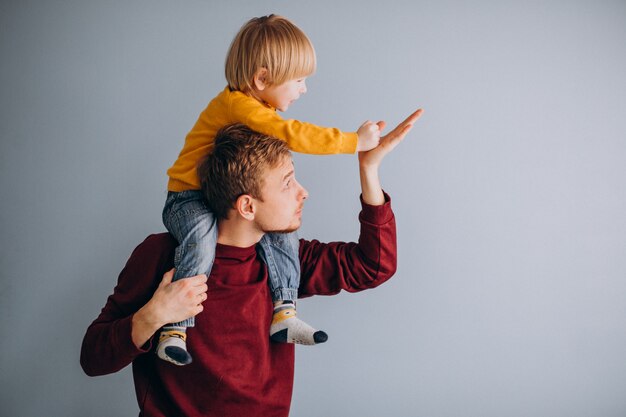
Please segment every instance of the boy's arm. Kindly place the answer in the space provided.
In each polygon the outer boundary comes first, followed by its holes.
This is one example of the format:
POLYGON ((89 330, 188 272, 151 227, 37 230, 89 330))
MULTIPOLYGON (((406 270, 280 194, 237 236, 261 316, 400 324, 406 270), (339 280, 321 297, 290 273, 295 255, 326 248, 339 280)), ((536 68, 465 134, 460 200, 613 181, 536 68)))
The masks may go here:
POLYGON ((264 106, 254 99, 246 96, 233 98, 230 109, 233 122, 240 122, 259 132, 276 137, 287 142, 292 151, 300 153, 325 155, 330 154, 347 154, 356 153, 358 137, 356 132, 344 132, 336 128, 322 127, 309 123, 293 120, 285 120, 274 110, 264 106))
POLYGON ((382 139, 378 147, 370 151, 359 153, 359 162, 363 208, 360 214, 361 230, 358 243, 346 243, 338 242, 325 244, 315 241, 308 242, 301 240, 300 255, 302 274, 300 292, 301 297, 318 294, 331 295, 343 290, 352 292, 375 287, 386 281, 395 273, 397 251, 395 222, 389 198, 381 189, 378 173, 379 167, 385 155, 391 151, 406 135, 421 113, 419 109, 382 139))

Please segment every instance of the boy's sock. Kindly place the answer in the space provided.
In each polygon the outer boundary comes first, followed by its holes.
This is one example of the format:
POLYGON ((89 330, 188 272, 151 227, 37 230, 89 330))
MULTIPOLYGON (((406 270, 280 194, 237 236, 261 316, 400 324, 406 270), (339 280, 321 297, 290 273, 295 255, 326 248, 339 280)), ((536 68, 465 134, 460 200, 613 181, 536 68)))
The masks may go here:
POLYGON ((161 332, 157 349, 157 354, 159 358, 180 366, 186 365, 192 362, 192 357, 188 352, 186 346, 186 327, 171 326, 164 326, 161 332))
POLYGON ((289 299, 284 301, 275 303, 272 323, 270 329, 270 337, 274 342, 293 343, 307 345, 312 345, 326 342, 328 337, 325 332, 316 330, 303 321, 297 318, 295 304, 289 299))

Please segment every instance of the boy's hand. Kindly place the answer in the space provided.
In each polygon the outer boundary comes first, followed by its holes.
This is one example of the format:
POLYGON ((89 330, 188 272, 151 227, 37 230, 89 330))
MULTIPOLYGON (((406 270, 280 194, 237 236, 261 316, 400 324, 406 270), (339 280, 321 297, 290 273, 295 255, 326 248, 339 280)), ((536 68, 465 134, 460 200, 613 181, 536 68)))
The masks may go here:
POLYGON ((373 123, 372 121, 367 121, 361 125, 357 131, 358 137, 357 147, 356 152, 363 152, 368 151, 377 147, 379 143, 380 139, 381 127, 380 129, 381 124, 384 125, 384 122, 373 123))

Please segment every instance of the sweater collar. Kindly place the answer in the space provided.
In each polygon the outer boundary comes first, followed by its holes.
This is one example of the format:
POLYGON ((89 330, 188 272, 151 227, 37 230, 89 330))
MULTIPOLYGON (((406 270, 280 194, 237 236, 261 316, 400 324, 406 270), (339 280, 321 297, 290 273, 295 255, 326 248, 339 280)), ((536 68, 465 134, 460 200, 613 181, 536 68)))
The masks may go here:
POLYGON ((241 262, 245 262, 250 260, 256 257, 256 244, 248 247, 239 247, 221 244, 217 242, 216 249, 216 257, 224 259, 229 259, 236 260, 241 262))

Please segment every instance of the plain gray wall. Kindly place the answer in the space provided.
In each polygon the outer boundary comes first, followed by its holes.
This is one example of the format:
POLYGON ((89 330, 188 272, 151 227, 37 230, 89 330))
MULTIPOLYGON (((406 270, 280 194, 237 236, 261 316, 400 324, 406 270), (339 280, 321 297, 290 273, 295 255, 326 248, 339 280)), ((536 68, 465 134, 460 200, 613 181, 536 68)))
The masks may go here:
MULTIPOLYGON (((318 53, 318 72, 308 81, 309 91, 285 116, 354 131, 367 118, 397 123, 419 105, 426 113, 404 143, 383 163, 383 185, 392 196, 399 229, 399 268, 396 277, 381 288, 363 294, 311 299, 299 303, 303 317, 331 334, 327 345, 298 349, 292 416, 422 416, 427 417, 626 416, 626 4, 622 1, 483 2, 260 1, 49 1, 5 0, 0 3, 1 266, 0 297, 0 415, 5 416, 129 416, 137 413, 130 370, 98 378, 85 377, 78 364, 81 339, 88 324, 97 316, 133 248, 149 233, 163 231, 159 216, 165 196, 166 174, 201 109, 224 85, 223 60, 231 38, 248 18, 273 12, 288 16, 310 35, 318 53)), ((311 191, 301 236, 326 240, 351 240, 357 237, 358 184, 356 156, 295 156, 298 178, 311 191)))

